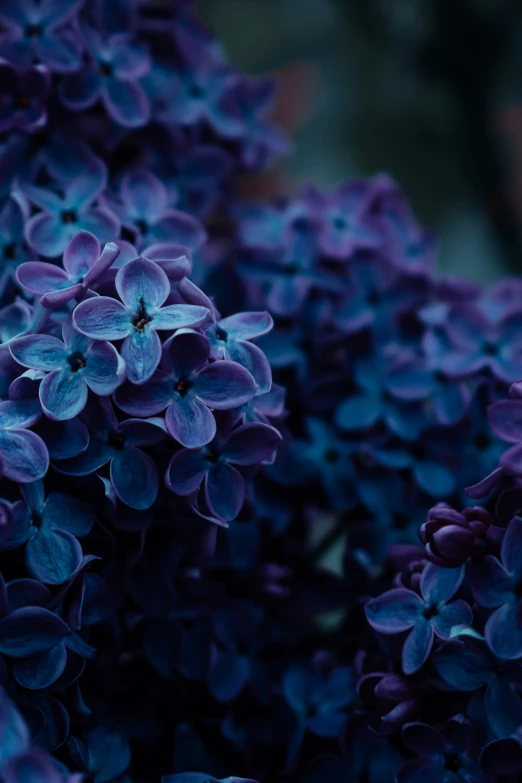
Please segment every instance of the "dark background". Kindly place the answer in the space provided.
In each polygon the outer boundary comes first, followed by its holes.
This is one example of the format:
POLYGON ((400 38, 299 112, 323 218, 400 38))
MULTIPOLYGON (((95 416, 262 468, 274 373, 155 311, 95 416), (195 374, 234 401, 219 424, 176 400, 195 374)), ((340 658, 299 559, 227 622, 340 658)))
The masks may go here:
POLYGON ((329 188, 350 177, 387 171, 400 182, 421 221, 437 231, 441 242, 439 268, 485 282, 522 269, 522 3, 511 0, 200 0, 200 10, 222 43, 231 63, 253 75, 276 74, 281 80, 276 115, 295 141, 293 154, 279 166, 277 188, 289 193, 308 180, 329 188))

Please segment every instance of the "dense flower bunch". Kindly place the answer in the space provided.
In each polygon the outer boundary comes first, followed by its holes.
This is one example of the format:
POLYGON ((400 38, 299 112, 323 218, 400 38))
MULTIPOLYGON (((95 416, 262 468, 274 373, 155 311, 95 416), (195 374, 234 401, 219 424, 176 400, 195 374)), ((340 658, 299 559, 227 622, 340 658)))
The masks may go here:
POLYGON ((465 504, 464 488, 480 479, 494 467, 502 450, 501 441, 490 432, 486 416, 486 405, 506 395, 509 384, 519 377, 522 346, 522 311, 519 280, 505 280, 485 291, 467 282, 434 277, 435 238, 417 223, 397 185, 381 174, 373 179, 349 182, 328 195, 308 187, 293 201, 231 207, 228 226, 214 235, 202 254, 207 261, 196 270, 223 312, 249 308, 269 310, 276 328, 259 341, 274 369, 274 379, 286 387, 289 437, 274 467, 267 471, 267 491, 258 490, 261 504, 277 490, 287 497, 294 516, 312 507, 337 517, 340 532, 351 531, 353 546, 360 546, 378 563, 391 542, 416 540, 418 526, 435 500, 465 504))
POLYGON ((327 195, 309 187, 292 200, 256 205, 238 202, 233 189, 237 174, 259 171, 288 144, 270 120, 275 85, 236 73, 195 13, 193 0, 0 0, 0 780, 4 783, 316 783, 343 781, 491 780, 522 771, 519 653, 520 535, 522 313, 520 280, 507 280, 488 290, 434 276, 435 238, 417 224, 400 191, 386 176, 352 182, 327 195), (332 570, 329 558, 342 538, 342 566, 332 570))

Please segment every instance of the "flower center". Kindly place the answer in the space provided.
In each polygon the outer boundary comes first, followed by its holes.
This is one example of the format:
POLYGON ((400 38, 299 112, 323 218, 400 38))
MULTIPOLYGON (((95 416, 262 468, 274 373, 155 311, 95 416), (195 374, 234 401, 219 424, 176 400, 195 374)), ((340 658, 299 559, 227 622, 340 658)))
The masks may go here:
POLYGON ((446 770, 456 773, 462 768, 462 764, 457 756, 450 756, 446 758, 444 766, 446 770))
POLYGON ((340 455, 337 449, 333 448, 326 450, 325 456, 325 460, 329 463, 335 463, 339 461, 340 457, 340 455))
POLYGON ((347 225, 346 221, 342 218, 338 217, 334 219, 333 224, 335 228, 339 231, 344 231, 342 230, 346 229, 347 225))
POLYGON ((13 242, 4 246, 3 254, 4 260, 15 260, 17 255, 17 247, 13 242))
POLYGON ((41 25, 28 25, 25 29, 25 33, 26 37, 34 39, 41 37, 43 32, 43 29, 41 25))
POLYGON ((218 326, 216 330, 216 338, 221 341, 226 342, 227 340, 227 331, 222 328, 218 326))
POLYGON ((149 232, 149 227, 146 221, 142 219, 139 219, 135 221, 136 229, 137 227, 138 231, 143 235, 145 235, 149 232))
POLYGON ((218 462, 220 456, 219 452, 215 449, 214 448, 210 448, 208 453, 206 457, 206 460, 214 464, 218 462))
POLYGON ((68 362, 72 373, 76 373, 78 370, 85 368, 86 364, 86 359, 80 351, 75 351, 66 358, 68 362))
POLYGON ((178 380, 174 386, 174 391, 178 392, 182 397, 186 395, 189 390, 192 386, 192 383, 186 379, 183 378, 178 380))
POLYGON ((438 615, 438 610, 437 606, 433 605, 432 606, 426 607, 426 608, 423 612, 423 617, 427 620, 429 620, 438 615))
POLYGON ((78 219, 76 212, 73 210, 64 210, 61 215, 62 223, 67 224, 76 223, 78 219))
POLYGON ((492 444, 491 438, 487 433, 483 432, 478 434, 474 439, 474 443, 475 447, 479 450, 486 450, 490 448, 492 444))
POLYGON ((198 85, 196 84, 192 84, 189 89, 189 93, 191 97, 195 99, 199 99, 203 97, 204 96, 204 92, 202 88, 198 85))
POLYGON ((119 433, 114 432, 109 435, 108 441, 108 445, 117 450, 122 450, 125 445, 125 437, 119 433))
POLYGON ((13 101, 14 108, 22 110, 27 109, 30 105, 30 100, 29 96, 25 93, 19 93, 14 96, 13 101))
POLYGON ((30 525, 36 528, 36 529, 40 529, 43 519, 41 514, 37 512, 33 512, 31 515, 30 520, 30 525))
POLYGON ((112 64, 105 62, 100 62, 98 70, 99 70, 99 74, 104 77, 108 77, 112 76, 113 70, 112 64))
POLYGON ((152 321, 152 317, 147 313, 145 300, 142 297, 139 301, 136 313, 133 318, 132 323, 135 328, 138 332, 143 332, 147 324, 152 321))
POLYGON ((484 347, 484 353, 488 356, 497 356, 499 350, 497 345, 493 343, 487 343, 484 347))
POLYGON ((375 307, 379 305, 381 301, 381 298, 379 293, 375 291, 373 291, 368 294, 366 298, 367 302, 367 304, 371 306, 371 307, 375 307))

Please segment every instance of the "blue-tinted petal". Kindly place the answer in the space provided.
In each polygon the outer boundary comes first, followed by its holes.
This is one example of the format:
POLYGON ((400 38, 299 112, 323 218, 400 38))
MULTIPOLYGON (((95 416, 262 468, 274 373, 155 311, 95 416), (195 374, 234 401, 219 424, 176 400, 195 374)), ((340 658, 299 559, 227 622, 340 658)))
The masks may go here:
POLYGON ((193 451, 186 449, 181 449, 172 456, 166 475, 166 484, 175 493, 182 496, 190 495, 199 488, 206 474, 211 467, 211 463, 205 458, 205 454, 199 451, 193 451))
POLYGON ((0 431, 0 458, 2 459, 4 476, 18 482, 23 483, 35 481, 44 477, 47 472, 49 464, 49 457, 44 442, 34 433, 30 431, 0 431))
POLYGON ((68 626, 55 614, 43 608, 25 607, 16 610, 0 620, 0 652, 11 657, 23 657, 38 652, 48 650, 58 644, 69 632, 68 626))
POLYGON ((487 643, 494 654, 500 658, 512 660, 522 657, 522 629, 518 617, 517 604, 513 602, 502 606, 495 611, 488 620, 485 627, 485 635, 487 643))
POLYGON ((260 395, 269 392, 272 384, 272 374, 269 362, 262 350, 256 345, 243 341, 227 342, 225 353, 226 358, 238 363, 247 369, 254 379, 258 387, 256 394, 260 395))
POLYGON ((65 669, 67 661, 67 652, 63 642, 48 650, 43 652, 39 652, 16 661, 13 666, 13 675, 16 681, 23 687, 33 690, 49 687, 59 678, 65 669))
POLYGON ((522 723, 522 702, 519 696, 512 686, 507 677, 500 677, 496 676, 489 684, 484 695, 484 705, 489 724, 497 737, 506 737, 514 734, 522 723))
POLYGON ((89 434, 86 425, 78 418, 61 422, 55 422, 46 418, 41 421, 38 429, 38 433, 46 445, 51 459, 54 460, 62 460, 77 456, 87 448, 89 441, 89 434))
POLYGON ((338 408, 335 415, 335 421, 341 429, 348 430, 354 430, 365 429, 372 426, 379 419, 382 414, 382 407, 380 399, 372 395, 358 395, 346 399, 338 408))
POLYGON ((231 521, 236 517, 243 505, 245 493, 245 485, 243 477, 236 469, 224 463, 215 465, 207 475, 205 481, 205 499, 212 514, 225 521, 231 521))
POLYGON ((66 365, 67 353, 63 342, 54 337, 47 335, 34 334, 19 338, 10 344, 10 350, 13 358, 25 367, 46 371, 51 371, 61 368, 66 365))
POLYGON ((201 401, 218 410, 226 410, 238 407, 252 398, 256 391, 256 384, 250 373, 243 367, 234 362, 226 361, 217 361, 203 368, 193 380, 194 393, 201 401))
POLYGON ((83 372, 83 376, 90 389, 100 396, 106 396, 112 394, 121 382, 123 373, 122 366, 119 355, 113 345, 107 342, 99 341, 92 345, 86 357, 86 365, 83 372))
POLYGON ((463 566, 456 568, 444 568, 430 562, 424 569, 421 577, 420 590, 425 601, 431 605, 435 605, 449 600, 457 591, 464 577, 465 570, 463 566))
POLYGON ((44 525, 50 528, 59 528, 75 536, 83 536, 88 534, 92 527, 94 520, 93 512, 87 503, 76 498, 65 495, 55 492, 51 492, 48 497, 45 507, 43 517, 44 525))
POLYGON ((416 623, 424 608, 424 604, 420 597, 412 591, 402 588, 397 588, 384 593, 380 596, 369 601, 365 606, 366 615, 370 624, 379 632, 391 634, 402 632, 410 628, 416 623))
POLYGON ((99 728, 89 734, 87 740, 89 770, 93 773, 95 783, 106 783, 115 779, 125 771, 130 762, 130 747, 126 736, 122 731, 99 728))
POLYGON ((102 88, 102 93, 108 112, 115 121, 124 127, 134 128, 143 126, 147 123, 150 115, 150 108, 146 93, 137 81, 110 78, 103 81, 102 88))
POLYGON ((501 553, 502 562, 508 573, 512 574, 515 579, 522 578, 522 517, 516 515, 510 522, 508 526, 502 542, 501 553))
POLYGON ((414 463, 413 469, 416 480, 422 489, 434 497, 446 497, 452 493, 456 487, 456 482, 454 473, 447 467, 439 463, 428 461, 414 463))
POLYGON ((82 302, 75 308, 73 316, 74 325, 82 334, 97 340, 113 340, 125 338, 132 328, 131 319, 132 315, 120 302, 109 297, 93 297, 82 302))
POLYGON ((209 443, 214 438, 216 431, 216 424, 213 414, 208 407, 188 393, 184 397, 179 395, 168 407, 165 416, 165 421, 168 431, 179 443, 187 448, 199 448, 209 443))
POLYGON ((26 547, 25 555, 27 568, 32 576, 45 584, 61 584, 70 579, 81 564, 82 552, 80 545, 74 536, 62 530, 42 527, 29 541, 26 547))
POLYGON ((154 330, 147 326, 141 331, 134 329, 124 341, 120 349, 122 358, 125 360, 128 380, 134 384, 143 384, 152 377, 157 368, 161 358, 161 343, 157 334, 154 330))
POLYGON ((410 632, 404 643, 402 654, 402 666, 405 674, 412 674, 419 670, 427 659, 431 650, 433 642, 434 632, 432 624, 423 618, 419 618, 416 624, 410 632))
POLYGON ((56 370, 48 374, 40 383, 39 396, 42 407, 48 417, 57 421, 72 419, 78 415, 84 408, 87 402, 88 390, 81 372, 72 372, 68 370, 56 370))
POLYGON ((435 633, 442 639, 450 639, 452 628, 456 627, 469 626, 473 619, 473 614, 470 606, 464 600, 458 599, 440 607, 437 615, 432 618, 432 621, 435 633))
POLYGON ((170 283, 164 271, 154 262, 142 257, 138 257, 121 267, 117 273, 115 282, 118 294, 126 306, 133 311, 137 310, 140 304, 144 305, 150 314, 164 303, 170 292, 170 283))
POLYGON ((228 702, 237 697, 243 688, 248 678, 249 668, 247 660, 237 654, 226 651, 221 652, 216 652, 214 659, 211 664, 209 675, 209 687, 212 694, 218 701, 224 702, 228 702))
POLYGON ((156 498, 159 487, 159 481, 155 462, 149 455, 134 447, 128 445, 112 459, 110 469, 111 480, 117 495, 124 503, 132 508, 145 510, 150 507, 156 498))
POLYGON ((479 648, 471 648, 461 641, 451 641, 440 648, 433 657, 433 661, 438 672, 448 684, 457 690, 464 691, 474 691, 490 682, 495 675, 494 667, 495 663, 485 648, 482 652, 479 648))

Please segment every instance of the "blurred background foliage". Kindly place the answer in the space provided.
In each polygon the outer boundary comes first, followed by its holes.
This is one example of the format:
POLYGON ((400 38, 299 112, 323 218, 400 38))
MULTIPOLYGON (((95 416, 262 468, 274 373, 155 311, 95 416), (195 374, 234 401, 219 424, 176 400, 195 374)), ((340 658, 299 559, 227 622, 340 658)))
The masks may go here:
POLYGON ((200 0, 200 11, 217 35, 233 63, 252 75, 273 74, 280 79, 276 116, 294 141, 294 152, 269 177, 247 185, 248 193, 263 196, 295 192, 304 181, 331 188, 346 178, 388 172, 400 182, 421 221, 439 233, 441 270, 487 282, 522 269, 522 2, 513 0, 200 0))

